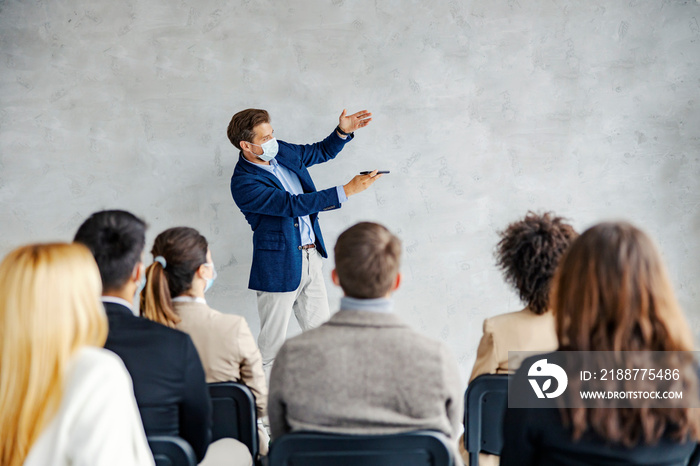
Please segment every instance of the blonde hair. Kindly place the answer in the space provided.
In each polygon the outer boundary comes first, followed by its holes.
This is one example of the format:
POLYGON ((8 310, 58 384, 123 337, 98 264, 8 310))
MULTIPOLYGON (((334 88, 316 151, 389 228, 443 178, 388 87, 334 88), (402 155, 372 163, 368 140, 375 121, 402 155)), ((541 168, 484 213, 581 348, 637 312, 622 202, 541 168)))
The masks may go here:
POLYGON ((101 291, 101 282, 98 268, 90 251, 81 244, 54 243, 29 245, 10 252, 0 264, 0 414, 0 464, 7 466, 19 466, 24 462, 32 446, 58 410, 63 393, 64 380, 69 363, 77 349, 86 345, 103 346, 107 335, 107 319, 99 298, 101 291))

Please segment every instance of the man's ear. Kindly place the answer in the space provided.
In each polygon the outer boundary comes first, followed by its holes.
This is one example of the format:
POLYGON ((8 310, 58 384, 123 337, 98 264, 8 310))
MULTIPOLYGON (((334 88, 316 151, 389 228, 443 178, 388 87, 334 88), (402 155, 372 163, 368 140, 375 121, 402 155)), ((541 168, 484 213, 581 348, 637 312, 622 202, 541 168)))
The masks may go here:
POLYGON ((333 282, 336 286, 340 286, 340 283, 338 275, 336 269, 333 269, 331 273, 331 277, 333 282))
POLYGON ((250 143, 247 141, 240 141, 239 144, 242 150, 250 152, 251 150, 250 143))
POLYGON ((145 267, 142 268, 143 263, 139 261, 134 267, 132 271, 131 278, 131 280, 135 282, 139 282, 142 278, 142 277, 145 273, 145 267))
POLYGON ((397 274, 394 283, 392 287, 392 292, 398 289, 400 285, 402 278, 402 276, 400 272, 398 273, 397 274))

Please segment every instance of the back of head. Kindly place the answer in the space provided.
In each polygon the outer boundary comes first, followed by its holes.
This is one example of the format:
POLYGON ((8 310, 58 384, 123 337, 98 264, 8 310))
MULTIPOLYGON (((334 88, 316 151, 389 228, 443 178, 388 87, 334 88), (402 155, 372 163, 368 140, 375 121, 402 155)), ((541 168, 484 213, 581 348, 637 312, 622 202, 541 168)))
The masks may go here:
POLYGON ((32 445, 56 412, 60 403, 66 369, 75 351, 84 345, 103 346, 107 332, 107 321, 99 298, 101 290, 99 272, 91 253, 83 245, 57 243, 29 245, 15 250, 8 254, 0 265, 0 414, 0 464, 11 466, 22 464, 32 445))
POLYGON ((255 135, 253 129, 260 124, 270 122, 269 114, 266 110, 256 109, 247 109, 239 112, 234 115, 231 120, 227 130, 227 136, 233 145, 240 150, 240 141, 252 142, 255 135))
MULTIPOLYGON (((555 314, 560 349, 571 351, 631 352, 642 351, 693 351, 692 336, 674 295, 672 287, 659 253, 650 238, 642 231, 627 222, 609 222, 593 226, 576 239, 562 259, 553 283, 552 296, 552 308, 555 314)), ((581 408, 562 409, 565 422, 570 424, 575 438, 579 438, 588 429, 609 440, 632 446, 639 443, 652 444, 671 430, 671 436, 679 441, 686 441, 688 436, 697 439, 700 432, 700 420, 693 409, 685 407, 670 407, 661 409, 639 408, 581 408)), ((684 353, 668 353, 663 366, 668 369, 680 368, 680 383, 687 391, 693 399, 697 389, 697 369, 685 370, 684 353)), ((570 377, 570 388, 575 392, 580 381, 570 377)), ((643 358, 645 353, 628 353, 643 358)))
POLYGON ((611 222, 595 225, 582 234, 572 245, 562 260, 557 275, 552 295, 552 307, 556 314, 559 342, 574 351, 690 351, 693 347, 692 337, 675 295, 660 255, 651 239, 642 231, 627 222, 611 222))
POLYGON ((123 287, 132 274, 134 267, 141 261, 141 257, 145 244, 145 237, 146 223, 129 212, 118 210, 110 210, 93 213, 79 228, 73 241, 81 243, 88 247, 92 253, 99 268, 104 292, 117 291, 123 287))
POLYGON ((549 308, 549 296, 551 280, 561 257, 577 235, 573 227, 562 218, 550 213, 539 215, 529 211, 524 219, 513 223, 500 233, 501 239, 497 246, 496 254, 497 264, 503 272, 506 281, 517 290, 522 301, 536 314, 544 314, 549 308))
POLYGON ((164 259, 165 268, 161 262, 156 261, 146 269, 147 285, 142 292, 141 301, 141 313, 144 317, 171 327, 175 326, 180 320, 173 310, 172 298, 179 296, 188 291, 191 287, 196 270, 207 261, 208 241, 196 229, 185 227, 175 227, 164 231, 156 237, 151 252, 155 258, 160 256, 164 259))
POLYGON ((384 297, 391 291, 399 270, 401 255, 401 241, 383 226, 376 223, 363 222, 355 225, 345 231, 339 236, 334 250, 336 272, 341 286, 346 296, 361 299, 367 299, 384 297))

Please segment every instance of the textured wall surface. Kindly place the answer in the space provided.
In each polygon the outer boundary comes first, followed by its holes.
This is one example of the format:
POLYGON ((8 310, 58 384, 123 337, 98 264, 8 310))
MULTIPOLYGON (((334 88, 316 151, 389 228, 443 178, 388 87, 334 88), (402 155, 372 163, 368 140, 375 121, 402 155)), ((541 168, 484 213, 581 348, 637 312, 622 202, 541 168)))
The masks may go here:
MULTIPOLYGON (((333 162, 311 169, 319 189, 345 183, 360 170, 376 168, 392 170, 368 191, 352 198, 342 209, 320 215, 329 246, 345 228, 360 220, 381 221, 404 241, 403 287, 396 295, 396 310, 413 326, 448 343, 460 361, 465 381, 474 357, 483 318, 522 307, 516 296, 503 282, 492 260, 497 231, 529 210, 552 210, 571 219, 580 230, 602 219, 626 218, 647 230, 660 244, 682 303, 698 335, 700 325, 700 5, 695 1, 665 0, 596 1, 534 0, 399 1, 337 0, 261 1, 3 0, 0 9, 0 254, 28 241, 69 240, 84 218, 103 207, 128 209, 149 221, 148 249, 157 233, 176 224, 196 227, 209 239, 219 277, 208 298, 215 308, 246 316, 255 335, 259 328, 254 293, 246 289, 251 254, 251 231, 230 197, 229 180, 238 155, 224 134, 232 113, 249 106, 269 109, 277 137, 290 142, 316 142, 331 132, 342 109, 373 111, 375 120, 333 162)), ((332 310, 341 294, 330 282, 332 259, 325 264, 332 310)))

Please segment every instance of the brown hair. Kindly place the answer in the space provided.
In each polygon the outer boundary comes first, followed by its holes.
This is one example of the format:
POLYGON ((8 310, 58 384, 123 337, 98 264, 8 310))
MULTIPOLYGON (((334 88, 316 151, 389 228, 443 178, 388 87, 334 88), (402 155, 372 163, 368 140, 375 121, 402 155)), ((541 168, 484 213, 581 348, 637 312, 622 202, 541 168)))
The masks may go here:
POLYGON ((256 109, 246 109, 235 114, 230 121, 227 131, 228 138, 235 147, 241 150, 240 141, 252 142, 255 135, 254 128, 260 124, 270 122, 269 114, 266 110, 256 109))
POLYGON ((146 269, 147 285, 141 293, 140 306, 140 312, 142 316, 173 328, 181 320, 174 311, 172 303, 172 298, 179 296, 191 288, 195 272, 203 264, 207 262, 206 256, 208 248, 208 242, 196 229, 185 227, 176 227, 164 231, 156 237, 151 253, 154 257, 161 256, 165 259, 166 267, 156 261, 146 269))
MULTIPOLYGON (((628 222, 600 223, 587 230, 573 243, 563 258, 554 280, 552 292, 552 308, 556 317, 557 332, 561 351, 693 351, 693 343, 687 322, 677 302, 668 276, 659 254, 651 239, 644 233, 628 222)), ((562 409, 563 422, 572 426, 574 438, 579 438, 589 428, 607 439, 627 445, 636 445, 640 440, 649 445, 658 440, 672 427, 674 439, 683 440, 689 435, 697 439, 700 432, 700 420, 694 410, 689 408, 580 408, 562 409)), ((697 389, 697 378, 693 371, 681 372, 681 385, 697 389)))
POLYGON ((564 218, 556 216, 550 212, 540 215, 530 211, 522 220, 512 223, 503 231, 499 233, 500 238, 495 255, 497 265, 503 272, 505 281, 513 286, 518 292, 521 299, 533 313, 540 315, 549 310, 549 301, 550 283, 560 259, 573 240, 577 237, 577 233, 572 226, 565 222, 564 218))
POLYGON ((399 270, 401 251, 401 241, 383 226, 376 223, 363 222, 355 225, 345 231, 340 235, 334 248, 336 272, 341 286, 346 296, 364 299, 383 297, 390 291, 399 270))

